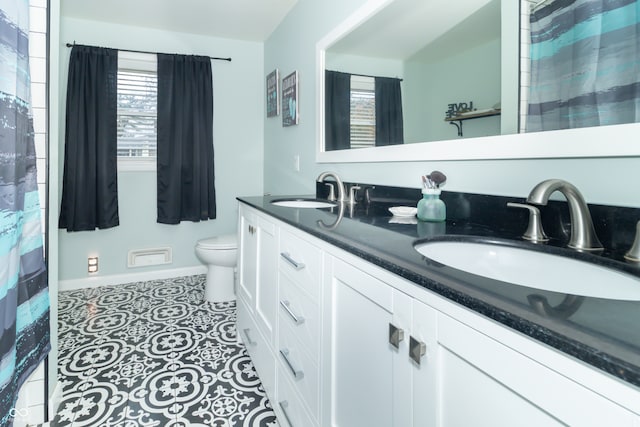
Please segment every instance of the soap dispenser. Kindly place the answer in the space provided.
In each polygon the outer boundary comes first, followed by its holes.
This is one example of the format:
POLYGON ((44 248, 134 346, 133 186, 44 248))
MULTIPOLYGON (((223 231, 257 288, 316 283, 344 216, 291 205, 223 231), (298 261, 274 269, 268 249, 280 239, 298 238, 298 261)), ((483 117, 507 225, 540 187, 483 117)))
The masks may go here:
POLYGON ((438 171, 433 171, 431 174, 422 176, 423 187, 422 192, 423 198, 417 203, 417 216, 419 220, 430 222, 442 222, 446 220, 446 205, 440 198, 441 191, 440 186, 444 185, 446 178, 444 174, 438 171))

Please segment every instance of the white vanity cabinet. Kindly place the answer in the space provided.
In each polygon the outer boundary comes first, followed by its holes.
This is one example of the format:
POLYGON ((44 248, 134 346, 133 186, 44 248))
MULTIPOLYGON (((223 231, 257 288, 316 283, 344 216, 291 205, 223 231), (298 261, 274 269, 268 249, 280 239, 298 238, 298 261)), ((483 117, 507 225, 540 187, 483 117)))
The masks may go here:
POLYGON ((409 283, 388 272, 347 254, 331 257, 325 282, 323 360, 324 426, 428 426, 461 427, 472 426, 618 426, 637 427, 638 416, 615 401, 617 387, 627 402, 640 398, 639 392, 504 327, 424 290, 411 296, 401 290, 414 292, 409 283), (593 384, 592 390, 584 385, 583 381, 593 384), (537 361, 538 356, 550 366, 537 361))
POLYGON ((281 425, 294 427, 321 426, 351 427, 430 426, 605 426, 640 427, 640 389, 560 352, 317 238, 241 204, 240 229, 240 279, 238 289, 238 330, 246 344, 281 425))
POLYGON ((238 232, 240 242, 238 254, 238 277, 236 290, 237 302, 237 330, 239 337, 245 344, 263 384, 268 394, 275 393, 276 386, 274 349, 276 342, 277 300, 277 229, 273 220, 268 216, 259 213, 255 210, 240 203, 239 211, 238 232))

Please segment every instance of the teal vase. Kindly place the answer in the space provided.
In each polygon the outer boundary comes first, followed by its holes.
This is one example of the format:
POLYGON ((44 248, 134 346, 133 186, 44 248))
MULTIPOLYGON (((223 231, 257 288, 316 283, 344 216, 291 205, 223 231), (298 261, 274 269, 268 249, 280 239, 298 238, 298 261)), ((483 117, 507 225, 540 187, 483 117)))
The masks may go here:
POLYGON ((417 208, 417 216, 419 220, 430 222, 442 222, 446 220, 446 204, 439 198, 441 191, 438 189, 427 189, 423 190, 422 189, 423 197, 418 203, 417 208))

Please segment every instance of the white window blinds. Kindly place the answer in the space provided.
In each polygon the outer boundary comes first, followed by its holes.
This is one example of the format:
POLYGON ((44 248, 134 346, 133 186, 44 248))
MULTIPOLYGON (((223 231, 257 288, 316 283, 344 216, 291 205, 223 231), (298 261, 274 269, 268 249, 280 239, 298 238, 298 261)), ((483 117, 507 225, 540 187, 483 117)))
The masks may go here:
POLYGON ((350 128, 350 136, 351 148, 362 148, 375 146, 375 85, 374 78, 356 75, 352 75, 351 80, 350 119, 351 123, 350 128))
POLYGON ((149 71, 119 69, 118 73, 117 102, 117 125, 118 147, 117 154, 120 159, 133 158, 131 159, 148 160, 155 159, 157 142, 157 73, 149 71))

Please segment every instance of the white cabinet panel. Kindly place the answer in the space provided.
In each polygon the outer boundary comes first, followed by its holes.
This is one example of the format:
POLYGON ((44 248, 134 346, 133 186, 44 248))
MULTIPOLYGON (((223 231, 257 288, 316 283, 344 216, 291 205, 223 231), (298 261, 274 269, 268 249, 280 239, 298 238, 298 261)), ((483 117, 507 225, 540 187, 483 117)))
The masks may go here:
POLYGON ((268 338, 271 346, 275 346, 275 333, 278 295, 277 290, 277 247, 276 228, 274 224, 266 221, 261 217, 258 217, 258 240, 257 245, 258 249, 257 256, 258 264, 256 281, 255 300, 255 315, 258 326, 263 334, 268 338))
POLYGON ((279 330, 278 356, 280 363, 279 368, 279 374, 288 378, 302 398, 312 415, 317 419, 319 408, 319 375, 318 366, 315 360, 310 357, 295 335, 292 326, 282 323, 279 330))
POLYGON ((276 371, 276 363, 271 349, 263 336, 258 329, 244 301, 238 298, 237 305, 237 333, 240 340, 244 343, 262 383, 267 395, 275 395, 276 371))
POLYGON ((537 427, 542 425, 611 426, 632 426, 632 417, 631 413, 613 402, 539 363, 528 357, 441 313, 438 320, 438 337, 441 348, 440 358, 442 425, 460 426, 472 424, 481 426, 512 425, 537 427))
POLYGON ((393 320, 393 302, 392 289, 376 279, 338 260, 334 260, 332 275, 330 281, 331 305, 326 307, 331 337, 331 343, 329 356, 331 397, 330 424, 334 426, 393 426, 393 374, 394 352, 388 340, 389 323, 393 320), (360 291, 366 289, 373 290, 374 300, 360 291))
POLYGON ((272 401, 272 405, 276 413, 280 426, 285 427, 308 427, 316 425, 307 412, 298 394, 288 379, 283 375, 278 375, 277 382, 278 386, 276 403, 272 401))
POLYGON ((281 275, 279 285, 279 301, 278 308, 281 316, 280 325, 287 325, 291 327, 303 347, 317 363, 320 349, 319 347, 320 335, 320 316, 318 302, 314 301, 286 276, 281 275))
POLYGON ((238 228, 240 246, 238 256, 239 275, 238 280, 237 297, 243 298, 247 303, 251 314, 255 306, 255 300, 256 286, 258 274, 258 261, 257 216, 247 208, 243 209, 241 207, 240 212, 238 228))
POLYGON ((421 426, 429 426, 446 425, 439 422, 439 398, 438 394, 439 368, 439 361, 437 331, 437 322, 438 312, 431 307, 413 299, 413 313, 412 326, 410 332, 409 345, 412 337, 418 344, 424 344, 425 354, 419 359, 421 363, 416 363, 413 359, 410 361, 412 388, 411 400, 413 407, 413 416, 412 423, 406 425, 421 426))
POLYGON ((280 233, 279 262, 280 273, 288 276, 311 296, 314 301, 318 301, 320 296, 320 285, 322 274, 322 253, 318 248, 299 237, 286 230, 281 229, 280 233))

